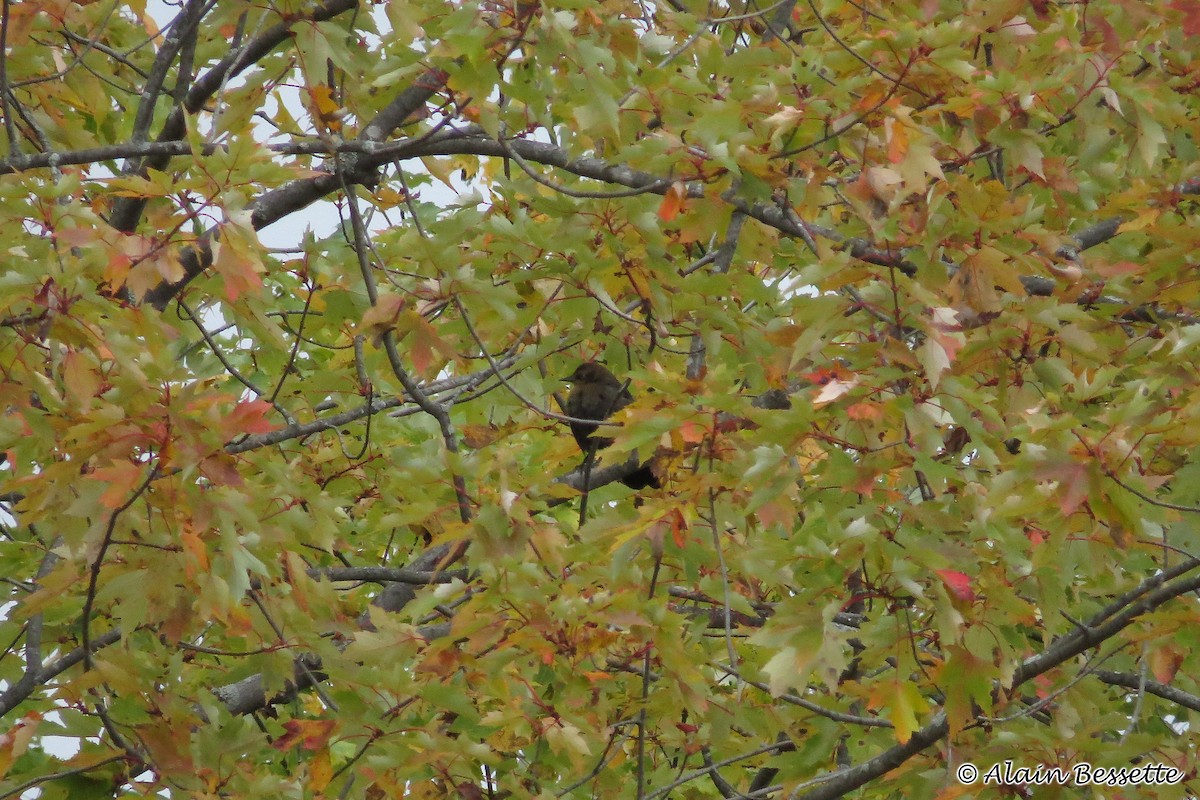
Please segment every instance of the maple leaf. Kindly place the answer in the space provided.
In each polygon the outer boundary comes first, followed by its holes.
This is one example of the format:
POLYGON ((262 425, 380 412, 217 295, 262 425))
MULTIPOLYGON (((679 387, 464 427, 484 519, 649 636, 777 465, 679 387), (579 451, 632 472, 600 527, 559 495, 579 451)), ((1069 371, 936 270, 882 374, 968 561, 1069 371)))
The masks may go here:
POLYGON ((972 603, 976 598, 969 576, 961 572, 947 569, 940 569, 935 571, 952 596, 957 600, 967 603, 972 603))
POLYGON ((230 413, 228 421, 228 429, 233 433, 243 433, 258 434, 270 431, 273 427, 267 416, 273 407, 267 402, 260 399, 238 402, 230 413))
POLYGON ((660 220, 668 222, 676 218, 684 206, 686 199, 686 186, 681 182, 674 182, 664 195, 657 213, 660 220))
POLYGON ((274 741, 271 746, 280 751, 285 751, 297 745, 306 750, 314 751, 325 747, 336 726, 336 720, 290 720, 284 723, 285 734, 274 741))
POLYGON ((109 485, 100 497, 101 504, 108 509, 116 509, 128 500, 129 496, 142 477, 142 467, 136 464, 125 462, 116 462, 109 465, 97 468, 92 472, 91 477, 109 485))

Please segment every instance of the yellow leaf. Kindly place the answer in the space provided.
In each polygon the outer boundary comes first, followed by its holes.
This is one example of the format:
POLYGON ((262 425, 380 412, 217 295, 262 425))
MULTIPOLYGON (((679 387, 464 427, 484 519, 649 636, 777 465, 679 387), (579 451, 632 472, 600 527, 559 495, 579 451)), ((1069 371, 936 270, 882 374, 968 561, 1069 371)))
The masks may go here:
POLYGON ((451 178, 455 168, 453 160, 446 158, 423 157, 421 161, 426 171, 432 176, 436 178, 453 191, 458 192, 451 178))
POLYGON ((327 787, 333 776, 330 753, 328 748, 324 748, 313 756, 309 761, 307 766, 308 774, 308 786, 311 791, 319 794, 327 787))
POLYGON ((917 710, 924 703, 923 699, 913 683, 906 681, 898 681, 894 684, 895 690, 892 696, 891 708, 889 718, 895 727, 897 741, 901 744, 908 742, 912 735, 918 728, 917 710))
POLYGON ((789 347, 795 343, 804 332, 804 328, 798 325, 790 324, 767 331, 764 335, 768 342, 774 345, 789 347))
POLYGON ((1119 227, 1117 232, 1122 233, 1134 231, 1143 230, 1155 223, 1161 214, 1161 208, 1148 207, 1140 211, 1134 219, 1123 222, 1119 227))
POLYGON ((63 362, 63 380, 67 395, 77 406, 86 407, 90 406, 92 399, 98 394, 101 383, 99 375, 85 359, 74 350, 67 352, 63 362))

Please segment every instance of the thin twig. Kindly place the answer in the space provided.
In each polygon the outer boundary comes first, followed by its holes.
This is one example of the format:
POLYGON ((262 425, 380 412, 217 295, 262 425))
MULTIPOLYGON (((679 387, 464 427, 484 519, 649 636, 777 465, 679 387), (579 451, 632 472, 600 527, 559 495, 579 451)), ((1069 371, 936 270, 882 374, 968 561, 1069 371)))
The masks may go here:
POLYGON ((131 506, 149 487, 158 474, 159 467, 156 463, 149 470, 141 483, 126 500, 111 513, 97 554, 89 568, 89 580, 81 616, 82 641, 83 659, 88 670, 92 668, 91 654, 90 625, 92 611, 95 600, 100 570, 107 551, 112 542, 113 535, 118 517, 131 506))

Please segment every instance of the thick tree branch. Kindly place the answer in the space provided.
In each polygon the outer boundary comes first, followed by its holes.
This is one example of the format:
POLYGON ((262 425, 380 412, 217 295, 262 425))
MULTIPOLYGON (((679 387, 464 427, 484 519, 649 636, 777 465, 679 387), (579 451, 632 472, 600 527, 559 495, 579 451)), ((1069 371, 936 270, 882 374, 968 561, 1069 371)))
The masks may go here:
MULTIPOLYGON (((26 700, 35 690, 66 670, 76 665, 84 660, 86 654, 83 647, 79 647, 56 659, 43 665, 29 685, 27 689, 23 686, 21 692, 16 691, 16 685, 0 695, 0 719, 26 700)), ((117 629, 111 629, 90 638, 90 652, 95 652, 120 640, 121 632, 117 629)))
MULTIPOLYGON (((466 154, 501 157, 511 150, 529 162, 555 167, 580 177, 646 190, 650 193, 663 195, 673 183, 662 177, 593 157, 571 158, 564 149, 550 143, 521 139, 501 143, 484 135, 473 132, 469 135, 436 137, 408 148, 399 148, 404 156, 429 156, 466 154)), ((906 260, 901 250, 878 247, 861 238, 849 237, 826 227, 804 223, 778 204, 751 202, 727 192, 722 198, 740 212, 783 233, 808 241, 812 237, 823 238, 840 246, 854 257, 873 264, 899 268, 911 274, 916 272, 916 265, 906 260)), ((1075 237, 1073 245, 1060 248, 1055 255, 1060 258, 1075 259, 1080 252, 1109 240, 1117 234, 1122 218, 1108 218, 1082 229, 1075 237)), ((1048 278, 1034 276, 1023 279, 1030 294, 1049 294, 1057 284, 1048 278)), ((1200 194, 1200 179, 1190 179, 1172 188, 1177 195, 1200 194)), ((686 195, 691 198, 704 197, 705 187, 699 180, 686 183, 686 195)))
POLYGON ((1165 684, 1155 680, 1143 680, 1141 675, 1104 670, 1096 670, 1092 674, 1103 682, 1112 685, 1147 692, 1194 711, 1200 711, 1200 696, 1195 695, 1165 684))
MULTIPOLYGON (((382 157, 352 157, 340 164, 338 171, 310 178, 293 181, 263 194, 250 206, 252 227, 258 230, 289 214, 301 209, 347 184, 357 184, 374 179, 377 166, 387 160, 382 157)), ((440 69, 430 69, 416 79, 412 85, 404 90, 364 128, 358 139, 360 143, 372 145, 389 135, 420 110, 429 99, 443 87, 449 75, 440 69)), ((214 232, 210 229, 196 246, 187 248, 181 253, 180 260, 184 268, 184 276, 177 281, 163 281, 147 294, 144 301, 161 310, 170 300, 211 263, 211 238, 214 232)))
MULTIPOLYGON (((1193 560, 1143 581, 1136 589, 1098 613, 1086 624, 1078 627, 1017 667, 1010 685, 1014 689, 1111 638, 1137 619, 1180 596, 1200 589, 1200 574, 1167 582, 1200 567, 1200 561, 1193 560)), ((939 711, 929 723, 914 733, 909 740, 859 765, 838 771, 820 779, 822 784, 812 791, 798 796, 800 800, 833 800, 885 774, 946 735, 950 729, 945 711, 939 711)))
MULTIPOLYGON (((183 103, 171 112, 157 138, 158 142, 170 142, 182 139, 186 129, 185 123, 187 115, 197 113, 212 96, 231 78, 236 76, 290 38, 295 25, 306 20, 317 22, 327 20, 357 6, 357 0, 330 0, 315 6, 308 15, 287 18, 266 30, 240 47, 234 48, 216 65, 193 83, 183 103)), ((147 202, 147 198, 132 197, 118 199, 109 222, 117 230, 128 233, 135 229, 147 202)), ((155 155, 143 159, 140 163, 127 165, 124 173, 144 175, 151 169, 163 169, 170 157, 166 155, 155 155)))
MULTIPOLYGON (((358 407, 336 414, 292 425, 265 433, 248 436, 226 446, 226 453, 237 454, 334 429, 363 418, 386 410, 399 408, 413 401, 405 397, 399 396, 388 398, 376 398, 358 407)), ((426 396, 431 397, 447 393, 455 393, 461 398, 463 392, 473 390, 493 375, 491 367, 477 372, 432 382, 421 387, 426 396)), ((507 357, 498 362, 503 369, 515 363, 515 357, 507 357)), ((414 405, 407 409, 407 413, 416 413, 421 410, 414 405)), ((395 415, 405 415, 406 411, 401 409, 395 415)))

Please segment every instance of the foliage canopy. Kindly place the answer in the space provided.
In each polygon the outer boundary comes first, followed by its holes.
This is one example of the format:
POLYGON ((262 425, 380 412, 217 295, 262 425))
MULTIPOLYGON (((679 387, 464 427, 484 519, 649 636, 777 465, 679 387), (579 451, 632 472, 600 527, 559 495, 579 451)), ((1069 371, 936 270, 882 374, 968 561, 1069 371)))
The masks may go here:
MULTIPOLYGON (((142 3, 31 1, 3 6, 0 158, 0 493, 7 600, 0 624, 0 796, 38 787, 44 798, 151 794, 236 797, 807 797, 959 796, 958 765, 1172 765, 1184 782, 1135 788, 1137 797, 1194 796, 1200 624, 1200 294, 1197 290, 1200 1, 781 0, 775 4, 544 0, 481 3, 182 0, 155 23, 142 3), (604 432, 616 441, 587 469, 563 422, 560 379, 585 360, 604 360, 636 396, 604 432), (665 486, 635 495, 618 482, 648 459, 665 486), (337 222, 313 233, 293 221, 310 205, 337 222), (271 225, 289 245, 267 248, 258 232, 271 225)), ((1030 791, 1019 779, 984 796, 1030 791)))

